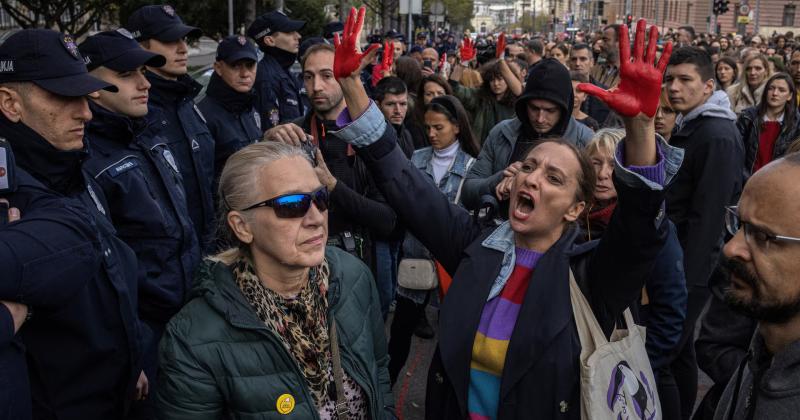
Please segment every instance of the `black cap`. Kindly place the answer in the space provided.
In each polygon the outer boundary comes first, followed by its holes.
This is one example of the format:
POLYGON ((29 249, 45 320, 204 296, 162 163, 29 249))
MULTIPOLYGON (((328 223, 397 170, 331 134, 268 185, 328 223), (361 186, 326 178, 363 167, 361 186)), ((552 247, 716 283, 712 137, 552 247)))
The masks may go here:
POLYGON ((102 89, 108 90, 113 92, 117 91, 116 87, 88 74, 86 66, 73 37, 48 29, 24 29, 10 36, 0 47, 0 83, 29 81, 48 91, 62 96, 73 97, 84 96, 102 89))
POLYGON ((165 57, 148 51, 142 48, 129 31, 123 28, 116 29, 118 30, 101 32, 89 37, 79 45, 79 50, 83 56, 88 70, 91 71, 101 66, 120 72, 133 71, 144 65, 152 67, 162 67, 166 62, 165 57))
POLYGON ((302 41, 299 47, 299 51, 298 56, 303 57, 309 48, 315 45, 320 44, 330 44, 324 38, 320 37, 310 37, 312 38, 307 38, 302 41))
POLYGON ((402 40, 405 37, 401 33, 393 29, 391 29, 386 33, 385 38, 390 39, 402 40))
POLYGON ((247 35, 254 39, 258 44, 266 36, 273 34, 277 32, 289 33, 298 31, 304 27, 306 22, 299 20, 292 20, 280 11, 272 11, 258 17, 247 29, 247 35))
POLYGON ((172 6, 168 5, 148 5, 140 8, 133 12, 129 18, 125 27, 133 36, 137 41, 141 41, 149 39, 155 39, 162 42, 171 42, 179 40, 185 37, 199 38, 202 34, 202 30, 196 27, 185 25, 172 6))
POLYGON ((344 30, 344 24, 339 21, 333 21, 335 22, 330 22, 326 24, 323 28, 323 37, 327 39, 332 39, 335 33, 339 33, 341 34, 344 30))
POLYGON ((244 59, 255 61, 254 62, 258 60, 257 49, 246 37, 239 35, 233 35, 223 39, 218 46, 216 56, 216 60, 222 60, 229 64, 233 64, 244 59))

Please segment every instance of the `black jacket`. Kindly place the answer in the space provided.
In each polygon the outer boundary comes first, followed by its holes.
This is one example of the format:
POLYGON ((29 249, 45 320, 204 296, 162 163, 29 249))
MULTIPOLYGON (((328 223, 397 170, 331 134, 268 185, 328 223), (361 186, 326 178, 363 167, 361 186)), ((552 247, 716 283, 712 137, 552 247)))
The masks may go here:
POLYGON ((85 173, 97 182, 108 203, 109 215, 120 237, 136 252, 139 263, 138 275, 139 287, 139 314, 142 319, 163 326, 181 308, 187 297, 195 270, 200 262, 200 250, 193 224, 189 217, 181 176, 172 153, 160 133, 158 111, 151 111, 149 118, 132 119, 111 112, 91 102, 93 118, 87 127, 87 136, 91 149, 91 157, 84 164, 85 173))
POLYGON ((717 262, 721 248, 723 235, 725 206, 735 204, 741 191, 743 183, 742 170, 744 163, 744 153, 740 135, 733 120, 718 117, 701 115, 684 123, 671 137, 670 145, 685 149, 684 161, 672 184, 667 191, 667 214, 676 226, 679 240, 684 251, 684 261, 687 287, 691 293, 691 287, 705 287, 717 262))
POLYGON ((218 180, 226 161, 232 154, 248 145, 261 140, 262 134, 260 117, 254 106, 256 97, 253 93, 239 93, 228 86, 215 72, 212 75, 208 85, 205 97, 198 103, 198 107, 205 117, 209 129, 216 142, 215 146, 214 169, 215 179, 218 180))
MULTIPOLYGON (((579 245, 575 243, 579 230, 569 228, 538 263, 530 287, 525 296, 510 342, 503 372, 501 392, 497 416, 502 419, 557 418, 580 419, 579 364, 580 344, 570 303, 568 275, 571 266, 605 333, 610 334, 616 318, 638 295, 666 238, 666 226, 660 213, 664 192, 643 187, 638 180, 634 185, 616 182, 620 205, 603 239, 579 245)), ((385 130, 381 139, 359 151, 387 200, 397 212, 402 223, 422 242, 454 278, 440 312, 440 341, 429 372, 426 401, 426 417, 430 419, 461 419, 466 418, 470 363, 474 339, 486 299, 504 261, 504 253, 484 247, 481 243, 492 231, 482 231, 466 210, 449 202, 423 174, 403 157, 394 137, 394 130, 385 130)))
POLYGON ((14 300, 31 305, 34 315, 18 333, 26 349, 34 418, 84 419, 89 418, 122 418, 127 411, 140 370, 141 332, 136 310, 137 302, 136 255, 126 244, 116 237, 114 229, 107 217, 107 205, 98 186, 81 175, 79 152, 59 152, 29 128, 3 120, 0 124, 17 156, 17 166, 30 175, 22 178, 19 191, 7 197, 11 205, 20 209, 22 215, 43 215, 59 221, 63 226, 46 235, 48 246, 58 246, 62 242, 85 242, 85 232, 92 232, 92 247, 68 248, 28 263, 21 269, 22 281, 31 296, 23 295, 14 300), (54 269, 62 276, 50 283, 54 269))
POLYGON ((151 72, 147 72, 147 78, 152 85, 150 92, 150 105, 161 112, 161 133, 171 150, 182 176, 189 215, 194 225, 202 249, 209 250, 215 231, 215 212, 213 205, 212 189, 214 172, 214 159, 215 141, 206 124, 205 118, 194 103, 194 99, 203 87, 186 75, 179 77, 177 81, 166 80, 151 72))
MULTIPOLYGON (((752 174, 753 166, 758 155, 760 130, 762 121, 758 116, 758 112, 757 107, 752 107, 744 110, 739 116, 736 123, 737 129, 739 130, 744 145, 745 155, 745 162, 744 164, 745 176, 749 178, 752 174)), ((781 126, 781 131, 775 143, 772 156, 772 160, 777 159, 784 155, 790 144, 800 136, 800 111, 795 110, 794 126, 788 127, 782 121, 781 126)))
MULTIPOLYGON (((281 123, 289 122, 303 116, 305 112, 300 92, 303 84, 289 73, 290 62, 287 67, 282 67, 278 60, 271 53, 266 53, 258 64, 257 69, 255 88, 257 99, 255 106, 261 117, 261 128, 265 131, 281 123)), ((283 54, 279 50, 276 54, 283 54)))
MULTIPOLYGON (((586 95, 586 99, 581 107, 581 111, 587 114, 597 122, 602 127, 609 115, 610 110, 604 102, 598 98, 592 95, 586 95)), ((603 89, 607 89, 607 87, 595 79, 590 77, 591 83, 603 89)))

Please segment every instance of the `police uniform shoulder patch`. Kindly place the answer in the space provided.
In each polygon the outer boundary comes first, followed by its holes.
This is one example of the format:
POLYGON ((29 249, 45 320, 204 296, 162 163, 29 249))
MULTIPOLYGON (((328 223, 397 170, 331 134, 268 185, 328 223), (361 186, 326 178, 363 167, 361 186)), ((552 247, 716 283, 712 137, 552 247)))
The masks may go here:
POLYGON ((269 113, 269 118, 272 125, 275 126, 280 122, 280 118, 278 109, 272 109, 269 113))
POLYGON ((165 5, 161 7, 163 8, 162 9, 168 16, 173 17, 175 16, 175 11, 173 7, 169 5, 165 5))
POLYGON ((118 33, 129 39, 134 39, 134 37, 127 29, 123 28, 119 28, 115 31, 118 33))
POLYGON ((80 54, 76 43, 74 39, 71 35, 65 34, 62 41, 64 46, 67 50, 73 57, 77 59, 82 59, 80 54))

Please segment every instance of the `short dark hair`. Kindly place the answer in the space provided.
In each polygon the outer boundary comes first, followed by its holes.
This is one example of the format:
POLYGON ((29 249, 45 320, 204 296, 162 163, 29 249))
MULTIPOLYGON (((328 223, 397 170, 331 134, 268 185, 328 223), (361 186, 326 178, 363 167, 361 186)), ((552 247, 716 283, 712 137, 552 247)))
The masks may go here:
POLYGON ((532 39, 534 40, 529 41, 527 45, 528 50, 540 56, 544 54, 544 45, 541 40, 537 39, 532 39))
POLYGON ((570 53, 573 52, 581 50, 587 50, 591 53, 592 53, 592 49, 589 44, 585 43, 576 43, 571 49, 570 53))
POLYGON ((382 102, 387 94, 400 95, 408 92, 407 86, 403 80, 395 76, 383 77, 376 85, 373 91, 373 99, 378 103, 382 102))
POLYGON ((304 69, 306 61, 310 56, 318 52, 325 51, 330 52, 335 54, 335 49, 333 45, 323 43, 313 45, 307 49, 305 53, 300 60, 301 68, 304 69))
POLYGON ((616 40, 617 39, 618 39, 619 30, 621 26, 621 24, 609 24, 603 28, 603 32, 610 29, 613 30, 614 35, 616 40))
POLYGON ((695 36, 695 30, 692 26, 686 25, 678 28, 680 31, 681 29, 686 31, 689 32, 690 35, 692 40, 694 40, 695 36))
POLYGON ((674 51, 670 58, 668 65, 670 66, 682 64, 693 64, 704 82, 715 78, 714 67, 710 55, 704 50, 700 48, 687 46, 688 47, 681 47, 674 51))

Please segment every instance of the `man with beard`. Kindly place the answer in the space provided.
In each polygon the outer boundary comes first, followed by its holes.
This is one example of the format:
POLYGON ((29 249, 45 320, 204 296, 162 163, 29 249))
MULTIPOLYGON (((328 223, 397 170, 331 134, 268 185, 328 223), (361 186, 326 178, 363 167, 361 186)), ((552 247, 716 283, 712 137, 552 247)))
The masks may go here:
POLYGON ((613 88, 618 84, 620 79, 619 68, 620 63, 619 48, 619 42, 617 34, 619 29, 620 24, 612 24, 604 28, 602 33, 601 56, 605 58, 605 62, 596 64, 591 73, 591 78, 603 85, 613 88))
POLYGON ((800 282, 796 281, 800 266, 800 206, 796 199, 800 193, 800 185, 795 181, 800 174, 800 154, 793 154, 767 165, 751 177, 745 187, 738 206, 727 208, 727 228, 734 236, 724 247, 724 259, 722 265, 730 275, 730 288, 726 291, 725 300, 733 308, 756 320, 758 324, 747 355, 734 374, 721 399, 714 419, 736 418, 779 419, 796 418, 800 405, 800 282))
POLYGON ((295 145, 312 144, 318 148, 316 170, 321 182, 328 188, 330 194, 329 217, 329 245, 337 246, 360 258, 374 269, 369 231, 382 236, 389 236, 397 227, 397 217, 393 210, 381 200, 377 189, 363 164, 351 146, 336 136, 334 132, 338 130, 336 119, 346 108, 341 88, 334 76, 334 46, 327 44, 318 44, 309 48, 301 61, 305 89, 312 105, 312 111, 290 123, 282 124, 264 132, 264 140, 282 142, 295 145))
POLYGON ((299 49, 301 36, 298 31, 306 25, 304 21, 292 20, 280 11, 273 11, 258 17, 247 29, 247 34, 256 41, 256 45, 264 52, 264 56, 258 66, 256 78, 256 108, 260 114, 262 130, 267 130, 280 124, 294 120, 304 114, 304 108, 301 98, 301 83, 290 72, 290 67, 296 62, 299 49))

